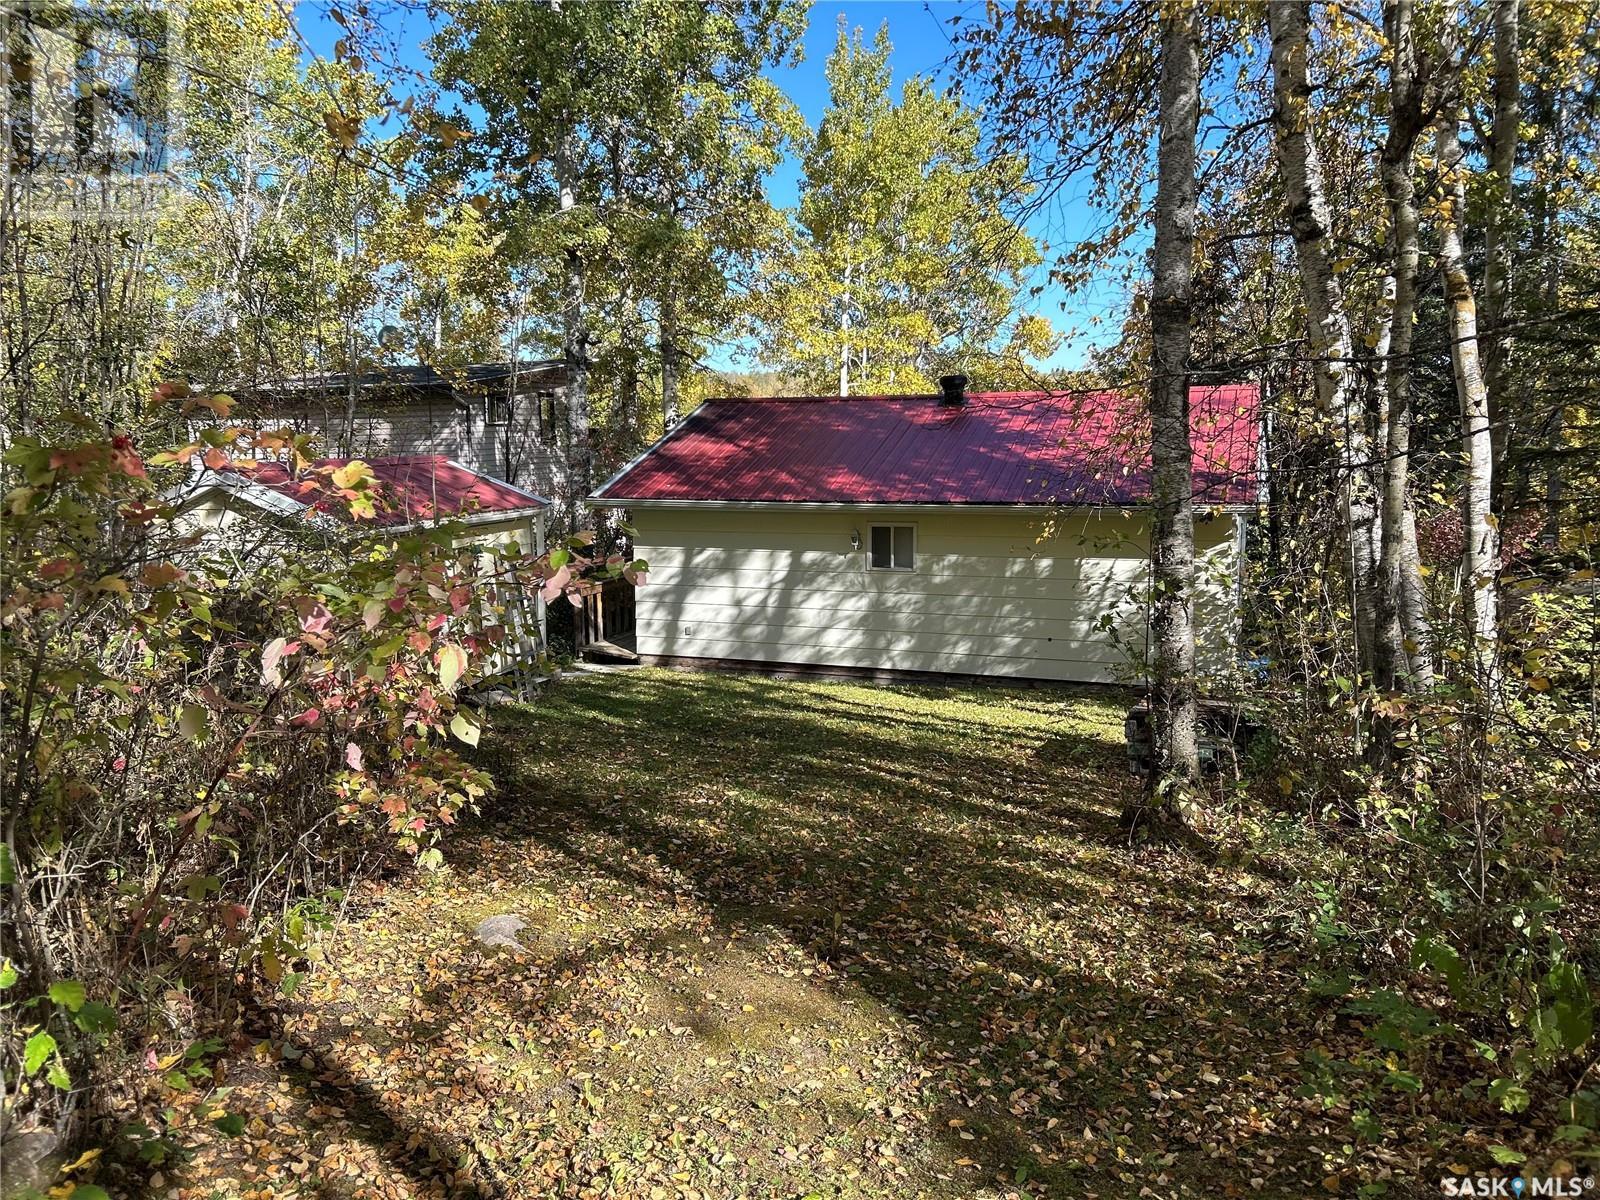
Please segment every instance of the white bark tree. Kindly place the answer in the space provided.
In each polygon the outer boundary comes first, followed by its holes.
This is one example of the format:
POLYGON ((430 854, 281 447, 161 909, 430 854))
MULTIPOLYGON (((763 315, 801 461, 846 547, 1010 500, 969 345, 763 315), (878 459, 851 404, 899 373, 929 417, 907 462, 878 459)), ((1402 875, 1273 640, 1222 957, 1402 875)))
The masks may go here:
POLYGON ((1375 647, 1375 679, 1379 687, 1390 691, 1403 684, 1420 684, 1411 667, 1421 648, 1416 637, 1407 638, 1407 609, 1419 606, 1420 589, 1408 590, 1407 578, 1418 569, 1409 492, 1411 414, 1410 383, 1420 249, 1414 166, 1415 148, 1424 126, 1423 85, 1418 66, 1412 0, 1394 0, 1385 9, 1385 25, 1391 58, 1389 127, 1380 157, 1380 174, 1390 213, 1391 276, 1394 285, 1378 425, 1385 431, 1375 647))
POLYGON ((1343 288, 1333 267, 1329 241, 1331 217, 1317 141, 1308 75, 1309 3, 1305 0, 1281 0, 1267 5, 1275 99, 1274 118, 1279 174, 1286 197, 1305 307, 1320 409, 1334 427, 1339 459, 1340 508, 1347 539, 1358 655, 1364 670, 1374 666, 1374 635, 1378 609, 1375 578, 1379 554, 1376 493, 1365 413, 1352 377, 1352 330, 1343 288))
POLYGON ((569 533, 579 527, 580 503, 589 493, 593 482, 593 451, 588 384, 589 362, 589 341, 583 256, 574 227, 576 203, 574 180, 577 151, 570 130, 561 137, 555 165, 559 210, 566 218, 562 307, 562 353, 566 368, 564 439, 567 462, 567 482, 564 511, 569 533))
POLYGON ((1472 659, 1480 686, 1491 696, 1498 688, 1498 614, 1499 530, 1493 511, 1493 455, 1489 397, 1480 356, 1475 295, 1465 263, 1462 228, 1465 211, 1465 175, 1460 137, 1461 112, 1458 92, 1454 87, 1435 124, 1436 152, 1441 185, 1439 265, 1448 312, 1452 365, 1460 408, 1464 476, 1461 496, 1464 541, 1462 583, 1472 659))
POLYGON ((659 305, 659 350, 664 430, 669 430, 679 421, 679 386, 681 379, 681 352, 678 345, 679 334, 676 301, 669 295, 663 297, 659 305))
POLYGON ((1513 201, 1512 180, 1519 138, 1521 73, 1518 42, 1520 0, 1495 0, 1492 12, 1493 36, 1493 111, 1488 149, 1489 187, 1484 234, 1485 244, 1483 371, 1493 431, 1495 489, 1503 487, 1510 424, 1506 405, 1506 379, 1513 341, 1504 328, 1510 315, 1514 256, 1513 201))
POLYGON ((1193 615, 1194 559, 1192 452, 1189 423, 1188 370, 1192 336, 1192 270, 1197 203, 1196 144, 1200 103, 1200 14, 1192 0, 1180 0, 1163 9, 1161 23, 1161 64, 1153 284, 1150 308, 1153 340, 1151 398, 1153 503, 1151 536, 1152 596, 1150 622, 1153 657, 1153 803, 1144 810, 1163 836, 1188 828, 1187 785, 1198 777, 1197 717, 1193 615))

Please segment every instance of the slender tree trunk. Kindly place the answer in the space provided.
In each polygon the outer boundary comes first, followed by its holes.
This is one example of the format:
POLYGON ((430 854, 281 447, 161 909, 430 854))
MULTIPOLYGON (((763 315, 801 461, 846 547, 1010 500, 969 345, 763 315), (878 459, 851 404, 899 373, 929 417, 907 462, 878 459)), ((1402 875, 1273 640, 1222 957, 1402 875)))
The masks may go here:
POLYGON ((1428 597, 1423 581, 1421 553, 1418 538, 1415 507, 1408 502, 1402 517, 1401 544, 1401 621, 1405 652, 1410 672, 1409 681, 1414 691, 1423 691, 1431 687, 1434 681, 1432 638, 1428 618, 1428 597))
POLYGON ((1514 248, 1513 229, 1513 178, 1520 123, 1520 65, 1518 35, 1520 0, 1493 0, 1493 114, 1488 159, 1490 187, 1485 226, 1484 337, 1482 341, 1483 370, 1492 427, 1493 485, 1497 497, 1506 486, 1507 452, 1511 441, 1506 389, 1513 340, 1504 328, 1511 312, 1514 248))
POLYGON ((1490 696, 1498 687, 1497 616, 1499 545, 1497 522, 1492 511, 1493 465, 1489 397, 1480 360, 1475 299, 1465 263, 1461 225, 1466 203, 1459 128, 1459 103, 1453 100, 1435 126, 1443 199, 1440 211, 1440 268, 1449 317, 1452 364, 1460 407, 1465 471, 1462 494, 1462 513, 1464 530, 1463 595, 1473 662, 1479 682, 1490 696))
MULTIPOLYGON (((593 460, 588 382, 588 336, 586 320, 584 267, 575 229, 566 228, 564 259, 562 349, 567 374, 565 413, 567 472, 565 512, 569 531, 579 528, 580 502, 592 490, 593 460)), ((570 129, 563 133, 556 158, 556 169, 560 211, 570 223, 576 220, 573 180, 575 147, 570 129)))
POLYGON ((352 456, 362 452, 364 448, 358 448, 356 440, 357 417, 362 373, 358 364, 356 332, 353 314, 347 310, 345 316, 345 360, 346 395, 342 422, 341 453, 347 456, 352 456))
MULTIPOLYGON (((1536 234, 1540 244, 1538 257, 1542 264, 1541 301, 1544 316, 1559 311, 1562 260, 1557 252, 1560 242, 1559 209, 1551 193, 1552 185, 1547 180, 1539 185, 1540 209, 1536 234)), ((1545 461, 1543 502, 1545 518, 1540 537, 1541 545, 1550 550, 1560 550, 1562 536, 1562 506, 1564 502, 1562 464, 1558 453, 1551 453, 1545 461)), ((1553 143, 1552 151, 1544 155, 1558 163, 1565 159, 1565 119, 1564 100, 1558 97, 1555 101, 1548 135, 1553 143)), ((1566 413, 1563 403, 1557 402, 1552 405, 1545 430, 1544 443, 1549 450, 1559 452, 1563 445, 1566 413)), ((1546 170, 1554 169, 1547 163, 1546 170)))
MULTIPOLYGON (((643 325, 635 289, 630 281, 621 285, 618 307, 619 315, 619 371, 617 405, 612 419, 616 434, 615 444, 621 447, 624 460, 632 456, 639 427, 640 346, 643 325)), ((629 201, 625 180, 627 160, 621 121, 614 117, 611 122, 607 142, 611 181, 611 202, 625 209, 629 201)))
MULTIPOLYGON (((1400 534, 1400 596, 1398 608, 1401 637, 1410 674, 1408 682, 1415 690, 1424 691, 1431 687, 1434 681, 1432 633, 1428 616, 1428 595, 1424 584, 1414 507, 1407 496, 1400 534)), ((1388 447, 1388 411, 1387 390, 1393 326, 1392 317, 1396 291, 1396 279, 1391 275, 1384 279, 1381 308, 1382 314, 1373 345, 1377 421, 1373 430, 1372 445, 1388 447)), ((1381 463, 1377 475, 1384 476, 1381 463)))
MULTIPOLYGON (((1539 539, 1540 546, 1551 551, 1560 551, 1562 536, 1561 512, 1564 499, 1561 462, 1557 455, 1553 454, 1546 461, 1544 469, 1542 506, 1545 513, 1539 539)), ((1552 449, 1559 450, 1564 440, 1565 424, 1565 412, 1563 407, 1557 405, 1549 417, 1547 441, 1552 449)))
POLYGON ((851 281, 850 268, 847 264, 844 275, 845 288, 841 310, 841 337, 839 361, 839 377, 838 394, 842 397, 849 395, 849 378, 851 315, 850 311, 851 295, 851 281))
POLYGON ((1309 7, 1307 0, 1278 0, 1267 5, 1276 103, 1274 115, 1279 170, 1287 201, 1307 317, 1319 401, 1323 415, 1333 423, 1338 450, 1340 508, 1346 532, 1358 655, 1362 668, 1370 673, 1374 665, 1374 629, 1378 613, 1374 578, 1378 560, 1377 507, 1366 418, 1353 374, 1351 327, 1342 286, 1332 267, 1328 241, 1331 219, 1316 137, 1307 71, 1309 7))
POLYGON ((1151 312, 1153 347, 1151 399, 1153 501, 1151 543, 1152 574, 1151 635, 1154 659, 1152 701, 1154 735, 1151 803, 1128 817, 1151 819, 1159 836, 1188 830, 1192 813, 1186 793, 1198 774, 1197 718, 1193 613, 1194 559, 1192 453, 1189 424, 1188 367, 1192 335, 1192 268, 1197 201, 1196 147, 1199 107, 1199 10, 1187 1, 1163 8, 1154 263, 1151 312))
POLYGON ((679 394, 681 362, 678 341, 677 309, 675 299, 670 293, 670 282, 669 291, 659 302, 659 347, 664 431, 671 429, 679 421, 679 394))
POLYGON ((24 176, 19 171, 8 170, 3 173, 3 208, 0 212, 0 249, 6 253, 7 284, 12 290, 12 305, 0 306, 0 320, 4 321, 5 378, 10 392, 10 404, 0 407, 0 450, 9 449, 14 437, 31 436, 34 393, 34 340, 37 336, 29 286, 31 270, 28 251, 33 241, 27 234, 22 195, 24 176))
POLYGON ((619 319, 617 401, 613 421, 616 431, 614 443, 620 450, 624 461, 634 454, 641 425, 640 398, 642 367, 640 347, 645 337, 645 325, 639 302, 631 285, 624 283, 618 301, 619 319))
POLYGON ((1381 156, 1380 172, 1390 212, 1393 296, 1380 422, 1386 427, 1377 598, 1378 621, 1375 648, 1375 682, 1386 692, 1402 685, 1416 687, 1420 681, 1411 673, 1404 619, 1408 560, 1414 559, 1414 538, 1408 539, 1411 363, 1419 254, 1418 216, 1412 162, 1422 123, 1411 0, 1394 0, 1384 11, 1391 56, 1389 128, 1381 156))

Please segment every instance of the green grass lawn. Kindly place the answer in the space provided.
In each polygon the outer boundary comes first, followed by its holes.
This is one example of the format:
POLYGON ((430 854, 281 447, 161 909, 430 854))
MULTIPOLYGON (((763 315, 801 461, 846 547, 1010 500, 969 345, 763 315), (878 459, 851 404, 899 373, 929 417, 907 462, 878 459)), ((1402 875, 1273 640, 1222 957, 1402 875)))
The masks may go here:
POLYGON ((1293 941, 1264 934, 1276 885, 1256 876, 1122 845, 1116 816, 1129 789, 1118 696, 1054 690, 898 689, 639 671, 567 680, 534 707, 494 710, 481 755, 499 786, 481 821, 452 838, 446 875, 363 888, 274 1031, 235 1072, 232 1107, 252 1115, 243 1138, 214 1138, 188 1172, 233 1194, 728 1197, 1190 1196, 1348 1194, 1392 1169, 1391 1196, 1421 1164, 1351 1158, 1347 1120, 1297 1096, 1301 1053, 1320 1036, 1293 941), (470 934, 481 917, 502 912, 524 918, 527 953, 480 951, 470 934))

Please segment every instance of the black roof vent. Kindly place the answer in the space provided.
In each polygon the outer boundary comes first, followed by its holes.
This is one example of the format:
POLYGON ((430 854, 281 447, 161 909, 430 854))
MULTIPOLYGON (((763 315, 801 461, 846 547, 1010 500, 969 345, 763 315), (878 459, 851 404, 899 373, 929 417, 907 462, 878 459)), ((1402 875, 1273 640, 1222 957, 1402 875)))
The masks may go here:
POLYGON ((966 386, 968 382, 968 376, 961 374, 954 374, 940 377, 939 381, 942 392, 940 405, 954 407, 963 406, 966 401, 966 386))

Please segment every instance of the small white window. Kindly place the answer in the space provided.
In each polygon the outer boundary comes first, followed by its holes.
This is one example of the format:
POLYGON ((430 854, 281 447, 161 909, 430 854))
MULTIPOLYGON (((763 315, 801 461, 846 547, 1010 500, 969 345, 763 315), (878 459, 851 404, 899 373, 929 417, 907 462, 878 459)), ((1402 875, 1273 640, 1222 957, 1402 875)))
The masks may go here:
POLYGON ((889 570, 910 571, 914 569, 914 555, 915 527, 910 525, 872 525, 869 530, 869 568, 875 570, 889 570))

